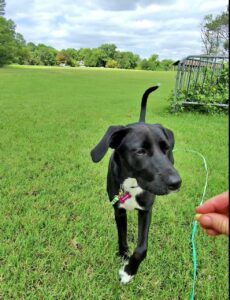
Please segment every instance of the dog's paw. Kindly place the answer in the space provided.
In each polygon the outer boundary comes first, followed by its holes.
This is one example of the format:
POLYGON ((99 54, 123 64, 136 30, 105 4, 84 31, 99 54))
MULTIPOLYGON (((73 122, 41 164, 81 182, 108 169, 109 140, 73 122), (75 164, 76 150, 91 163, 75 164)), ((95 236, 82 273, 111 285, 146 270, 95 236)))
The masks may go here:
POLYGON ((120 281, 122 284, 126 284, 128 283, 132 280, 133 276, 128 274, 124 269, 124 267, 120 269, 119 272, 120 281))
POLYGON ((122 261, 126 262, 130 259, 129 258, 128 250, 123 250, 125 251, 119 251, 117 252, 117 256, 119 256, 122 260, 122 261))
POLYGON ((129 256, 127 252, 125 252, 119 255, 124 263, 127 263, 128 259, 129 261, 129 256))

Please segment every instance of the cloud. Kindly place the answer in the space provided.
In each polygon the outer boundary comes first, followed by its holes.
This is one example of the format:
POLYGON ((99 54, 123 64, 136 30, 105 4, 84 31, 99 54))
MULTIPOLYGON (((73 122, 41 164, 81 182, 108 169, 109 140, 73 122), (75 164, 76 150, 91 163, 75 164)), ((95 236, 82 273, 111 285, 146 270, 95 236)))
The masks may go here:
POLYGON ((166 5, 170 3, 175 2, 175 0, 137 0, 139 1, 131 0, 114 0, 110 1, 104 0, 100 0, 96 1, 92 1, 97 4, 97 6, 105 10, 119 11, 126 10, 133 10, 137 8, 138 6, 143 7, 149 6, 149 5, 153 4, 157 4, 166 5))
POLYGON ((51 0, 47 1, 33 0, 8 0, 6 8, 7 17, 13 19, 17 25, 17 31, 23 34, 26 40, 36 43, 44 43, 52 46, 58 49, 72 47, 77 49, 83 47, 97 47, 103 43, 115 43, 119 49, 136 53, 143 57, 148 57, 154 53, 158 53, 161 59, 167 58, 178 59, 187 55, 201 53, 200 24, 204 16, 211 13, 215 15, 226 9, 227 4, 227 0, 208 0, 204 1, 198 0, 167 0, 163 1, 157 0, 152 1, 148 0, 130 1, 114 0, 110 1, 102 0, 85 0, 84 2, 79 0, 51 0))

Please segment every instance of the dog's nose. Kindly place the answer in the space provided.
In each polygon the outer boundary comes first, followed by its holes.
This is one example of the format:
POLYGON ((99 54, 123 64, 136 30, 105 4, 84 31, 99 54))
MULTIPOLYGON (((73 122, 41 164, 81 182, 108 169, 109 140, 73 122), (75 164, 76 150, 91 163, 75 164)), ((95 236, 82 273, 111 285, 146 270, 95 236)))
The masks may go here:
POLYGON ((169 176, 168 180, 168 184, 167 182, 169 190, 173 190, 172 191, 179 189, 181 185, 181 181, 182 182, 180 177, 178 176, 180 175, 173 175, 169 176))

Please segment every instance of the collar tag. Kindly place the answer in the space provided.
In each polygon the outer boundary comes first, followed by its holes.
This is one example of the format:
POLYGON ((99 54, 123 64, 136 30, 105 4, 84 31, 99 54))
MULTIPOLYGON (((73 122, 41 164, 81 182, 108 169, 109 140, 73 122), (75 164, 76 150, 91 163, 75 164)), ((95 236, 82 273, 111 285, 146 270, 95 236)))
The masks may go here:
POLYGON ((129 192, 124 193, 122 196, 119 196, 119 202, 123 204, 123 203, 127 202, 125 201, 131 198, 131 194, 130 196, 129 192))
POLYGON ((121 190, 119 191, 119 195, 115 195, 113 199, 110 203, 113 205, 118 202, 122 204, 126 202, 126 201, 132 197, 129 192, 125 192, 121 190))

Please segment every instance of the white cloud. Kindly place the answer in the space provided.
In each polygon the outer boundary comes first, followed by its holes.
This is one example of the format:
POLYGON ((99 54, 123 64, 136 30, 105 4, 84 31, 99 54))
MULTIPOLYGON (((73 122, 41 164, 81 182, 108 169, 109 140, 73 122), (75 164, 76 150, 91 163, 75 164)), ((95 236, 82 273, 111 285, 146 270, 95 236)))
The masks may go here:
POLYGON ((177 59, 190 54, 197 54, 201 52, 200 29, 200 24, 204 16, 211 13, 215 15, 226 9, 227 4, 227 0, 186 0, 113 0, 109 1, 105 0, 85 0, 84 2, 79 0, 48 0, 44 1, 36 0, 8 0, 6 8, 6 16, 14 20, 17 25, 17 31, 23 34, 26 40, 36 43, 45 43, 59 49, 70 47, 78 48, 83 47, 96 47, 103 43, 114 43, 121 49, 134 52, 138 54, 142 57, 148 57, 154 53, 158 53, 161 59, 166 58, 170 58, 177 59))

